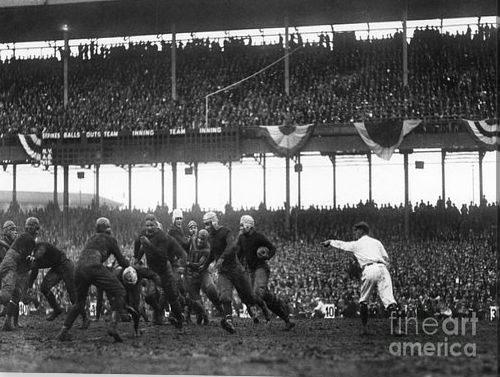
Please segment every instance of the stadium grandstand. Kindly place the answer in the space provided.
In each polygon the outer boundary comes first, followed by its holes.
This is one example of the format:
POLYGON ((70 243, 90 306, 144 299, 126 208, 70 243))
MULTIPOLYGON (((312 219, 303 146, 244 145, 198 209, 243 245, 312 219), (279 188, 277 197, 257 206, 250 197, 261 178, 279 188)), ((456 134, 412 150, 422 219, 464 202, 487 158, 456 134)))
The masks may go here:
MULTIPOLYGON (((132 169, 142 164, 161 169, 161 201, 152 211, 165 230, 173 227, 172 210, 178 208, 177 169, 182 163, 195 178, 195 200, 183 212, 184 226, 192 219, 202 228, 204 213, 198 199, 198 167, 206 163, 221 163, 229 169, 229 196, 225 208, 216 209, 221 223, 237 231, 242 215, 252 215, 258 229, 277 245, 277 256, 270 261, 270 288, 286 301, 295 319, 322 316, 318 302, 333 304, 336 317, 350 318, 359 316, 360 281, 355 261, 349 254, 324 249, 319 242, 329 239, 352 240, 352 226, 360 221, 369 222, 373 236, 383 242, 389 255, 395 297, 408 314, 434 318, 478 316, 480 320, 491 320, 491 308, 498 308, 497 229, 498 199, 484 195, 483 159, 498 153, 498 20, 493 2, 392 0, 242 1, 229 0, 117 1, 26 1, 25 7, 8 0, 0 10, 0 159, 5 169, 12 169, 12 192, 0 191, 0 224, 10 219, 20 227, 29 216, 36 216, 42 225, 41 239, 63 247, 72 260, 76 261, 99 216, 108 217, 125 256, 132 261, 134 243, 147 213, 132 206, 132 169), (300 206, 300 177, 297 204, 290 204, 290 170, 301 176, 301 158, 309 153, 331 161, 333 201, 330 206, 300 206), (439 196, 433 201, 409 201, 408 156, 423 150, 437 151, 441 156, 441 177, 431 185, 439 185, 439 196), (446 192, 445 160, 455 153, 470 153, 479 165, 479 195, 469 203, 454 203, 446 192), (403 155, 405 194, 400 205, 377 203, 372 196, 372 157, 387 161, 395 154, 403 155), (231 165, 249 158, 264 169, 262 204, 248 209, 232 208, 231 165), (336 163, 344 156, 360 156, 368 162, 369 194, 353 204, 340 205, 336 192, 336 163), (16 192, 18 165, 32 165, 53 175, 55 189, 50 194, 16 192), (100 197, 99 174, 106 165, 128 172, 128 188, 116 186, 116 190, 128 190, 128 206, 100 197), (273 210, 266 203, 266 160, 276 157, 285 160, 283 205, 273 210), (69 192, 69 167, 95 169, 94 194, 69 192), (172 168, 172 201, 165 201, 165 165, 172 168), (58 168, 63 170, 63 192, 58 192, 58 168)), ((370 317, 382 317, 385 309, 379 302, 370 305, 370 317)), ((56 298, 70 307, 68 295, 58 286, 56 298)), ((34 283, 38 292, 42 276, 34 283)), ((256 184, 246 190, 261 190, 256 184)))

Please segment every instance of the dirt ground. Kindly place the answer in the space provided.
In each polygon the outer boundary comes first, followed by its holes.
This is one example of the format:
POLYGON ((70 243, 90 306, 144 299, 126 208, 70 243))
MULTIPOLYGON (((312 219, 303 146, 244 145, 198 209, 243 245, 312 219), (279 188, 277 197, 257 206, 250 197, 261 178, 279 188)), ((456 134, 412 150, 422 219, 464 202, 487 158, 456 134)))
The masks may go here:
MULTIPOLYGON (((445 336, 442 330, 431 336, 416 334, 413 328, 405 338, 388 337, 389 326, 387 320, 374 320, 370 322, 372 334, 368 336, 360 336, 359 319, 325 319, 297 321, 297 327, 290 332, 282 332, 283 324, 276 319, 269 325, 260 324, 255 325, 248 319, 236 319, 237 334, 230 335, 220 328, 216 317, 209 326, 190 325, 182 336, 170 325, 156 326, 141 322, 142 336, 134 338, 131 323, 120 323, 119 328, 124 337, 124 343, 113 343, 112 338, 105 334, 106 322, 93 322, 88 330, 79 330, 79 318, 71 332, 73 339, 63 343, 53 340, 63 321, 63 315, 53 322, 46 322, 43 316, 35 314, 21 317, 23 328, 12 332, 0 332, 0 372, 34 372, 132 374, 249 375, 297 376, 497 376, 497 322, 479 322, 475 336, 469 330, 465 336, 445 336), (465 352, 464 344, 475 344, 477 356, 396 356, 390 353, 391 342, 406 342, 459 344, 459 349, 465 352)), ((393 352, 399 348, 393 344, 393 352)))

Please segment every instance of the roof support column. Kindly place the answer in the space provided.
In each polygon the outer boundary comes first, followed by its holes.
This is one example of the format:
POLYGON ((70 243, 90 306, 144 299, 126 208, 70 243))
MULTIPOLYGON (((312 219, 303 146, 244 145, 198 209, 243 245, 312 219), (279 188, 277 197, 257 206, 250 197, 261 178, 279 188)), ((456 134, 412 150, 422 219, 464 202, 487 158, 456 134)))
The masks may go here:
POLYGON ((194 162, 194 167, 195 185, 195 204, 198 205, 199 201, 199 194, 198 196, 199 190, 198 171, 198 162, 194 162))
POLYGON ((163 161, 161 164, 161 203, 162 209, 165 205, 165 168, 165 164, 163 161))
POLYGON ((55 206, 58 206, 58 187, 57 189, 58 179, 57 175, 58 171, 58 167, 57 164, 54 164, 54 177, 53 196, 53 202, 55 206))
POLYGON ((128 202, 128 206, 129 210, 132 210, 132 164, 128 164, 128 197, 129 201, 128 202))
POLYGON ((17 164, 15 163, 13 163, 13 179, 12 188, 12 203, 14 206, 17 202, 17 164))
POLYGON ((336 155, 334 154, 329 154, 329 157, 332 164, 333 186, 332 192, 333 196, 333 208, 335 209, 337 205, 336 200, 336 155))
POLYGON ((95 193, 94 197, 95 201, 95 207, 98 209, 100 206, 100 164, 96 164, 95 167, 95 193))
POLYGON ((372 156, 371 152, 368 152, 367 155, 368 163, 368 167, 369 185, 369 202, 372 202, 372 156))
POLYGON ((177 162, 172 162, 172 207, 173 209, 177 208, 177 162))
POLYGON ((409 238, 409 222, 410 214, 409 191, 409 185, 408 160, 408 156, 410 152, 404 150, 403 154, 404 158, 404 182, 405 186, 404 211, 404 231, 405 239, 408 240, 409 238))
POLYGON ((444 203, 446 196, 446 188, 445 169, 445 164, 446 154, 446 150, 442 149, 441 154, 441 165, 442 185, 442 192, 441 197, 444 203))
POLYGON ((285 158, 286 184, 285 186, 286 188, 285 213, 285 231, 288 236, 290 232, 290 158, 291 157, 287 156, 285 158))
POLYGON ((485 155, 485 151, 478 151, 479 159, 479 200, 480 206, 484 204, 485 204, 485 202, 483 198, 484 194, 483 193, 483 160, 485 155))
POLYGON ((69 234, 69 164, 65 164, 63 167, 63 233, 65 238, 67 238, 69 234))

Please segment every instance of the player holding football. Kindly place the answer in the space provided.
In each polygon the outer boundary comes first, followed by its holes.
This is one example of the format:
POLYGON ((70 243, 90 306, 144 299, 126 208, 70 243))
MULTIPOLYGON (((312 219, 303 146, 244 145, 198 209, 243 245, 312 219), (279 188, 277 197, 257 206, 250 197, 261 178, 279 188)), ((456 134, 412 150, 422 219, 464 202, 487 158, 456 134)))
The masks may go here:
POLYGON ((231 230, 226 227, 219 224, 217 216, 214 212, 207 212, 203 217, 203 222, 210 235, 209 241, 211 248, 210 256, 201 270, 207 269, 211 262, 215 260, 218 273, 218 290, 220 294, 220 299, 225 316, 221 321, 221 327, 230 333, 234 333, 235 330, 232 319, 232 299, 233 289, 235 287, 242 301, 248 308, 259 304, 267 321, 269 321, 269 311, 264 301, 254 293, 247 275, 237 256, 237 248, 231 230))
MULTIPOLYGON (((217 310, 222 314, 223 310, 211 273, 208 269, 202 269, 210 255, 210 246, 208 242, 209 234, 204 228, 193 236, 186 266, 186 279, 188 295, 190 299, 196 302, 203 307, 200 294, 200 289, 204 292, 217 310)), ((208 317, 205 311, 200 318, 198 314, 198 323, 208 324, 208 317)), ((189 228, 193 229, 194 227, 189 228)))
POLYGON ((176 258, 180 259, 182 264, 185 264, 186 254, 184 250, 174 238, 168 235, 158 227, 158 223, 154 214, 148 214, 145 218, 145 230, 134 243, 134 254, 135 264, 139 265, 142 258, 145 254, 148 267, 160 276, 161 284, 164 294, 164 299, 160 304, 161 311, 155 310, 153 322, 158 325, 162 323, 163 313, 163 309, 165 306, 165 301, 168 301, 173 315, 170 319, 176 328, 182 330, 183 320, 182 309, 179 300, 179 295, 178 288, 174 273, 172 268, 172 264, 176 258))
POLYGON ((367 330, 368 316, 368 302, 375 287, 377 288, 378 294, 392 321, 391 327, 395 335, 403 335, 398 329, 397 322, 399 314, 398 310, 398 306, 394 297, 391 277, 387 267, 389 264, 389 257, 384 247, 380 241, 369 236, 370 228, 366 222, 358 222, 353 227, 354 241, 347 242, 338 240, 327 240, 322 242, 323 247, 332 247, 350 252, 355 256, 362 270, 360 300, 360 314, 363 327, 363 335, 368 334, 367 330))
POLYGON ((266 261, 273 258, 276 252, 276 247, 262 234, 256 231, 254 219, 248 215, 243 215, 240 220, 240 234, 238 238, 237 244, 239 248, 238 255, 239 259, 246 267, 251 279, 252 286, 254 293, 266 303, 269 309, 285 322, 285 330, 290 330, 296 325, 290 321, 288 308, 286 304, 278 298, 269 290, 268 285, 270 274, 270 269, 266 261))

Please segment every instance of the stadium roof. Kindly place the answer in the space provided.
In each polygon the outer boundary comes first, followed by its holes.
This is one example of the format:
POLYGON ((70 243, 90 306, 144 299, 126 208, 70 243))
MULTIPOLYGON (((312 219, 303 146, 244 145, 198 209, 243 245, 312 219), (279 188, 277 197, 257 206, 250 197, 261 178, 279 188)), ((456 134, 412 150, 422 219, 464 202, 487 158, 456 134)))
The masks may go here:
POLYGON ((290 26, 304 26, 401 20, 406 2, 408 20, 486 16, 493 16, 497 14, 496 1, 492 0, 294 0, 0 0, 0 43, 35 41, 62 40, 62 24, 70 25, 70 39, 96 38, 137 35, 166 34, 171 33, 174 22, 176 32, 194 32, 243 29, 255 29, 273 27, 283 27, 284 15, 288 14, 290 26))

